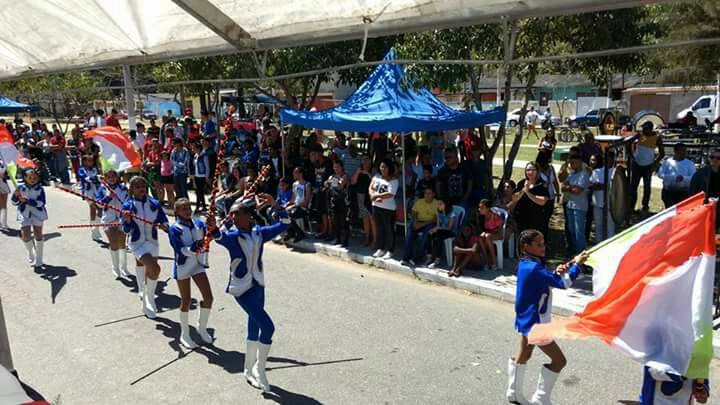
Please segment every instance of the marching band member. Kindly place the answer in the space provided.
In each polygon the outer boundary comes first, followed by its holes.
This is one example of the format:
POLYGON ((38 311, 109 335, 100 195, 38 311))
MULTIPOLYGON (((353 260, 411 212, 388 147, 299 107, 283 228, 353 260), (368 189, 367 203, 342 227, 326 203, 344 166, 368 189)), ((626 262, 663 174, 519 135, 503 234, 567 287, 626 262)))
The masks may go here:
POLYGON ((671 373, 649 365, 644 366, 642 389, 640 399, 640 405, 683 405, 692 404, 693 399, 698 403, 703 404, 707 402, 709 395, 709 379, 689 379, 683 376, 671 373))
MULTIPOLYGON (((126 277, 130 275, 127 269, 126 240, 126 235, 120 230, 119 226, 109 226, 104 228, 110 245, 110 252, 112 263, 112 271, 116 278, 122 277, 126 277)), ((119 175, 113 168, 105 174, 104 178, 106 182, 97 189, 96 200, 97 200, 121 210, 124 201, 128 198, 128 188, 122 183, 119 175)), ((106 208, 103 211, 101 221, 104 224, 121 222, 120 214, 117 211, 106 208)))
POLYGON ((208 217, 208 225, 215 240, 229 251, 231 261, 229 282, 226 290, 248 314, 247 350, 245 357, 244 375, 250 384, 267 393, 270 389, 265 370, 275 328, 271 318, 264 308, 265 298, 265 285, 262 258, 263 244, 279 235, 287 229, 290 221, 284 209, 280 208, 271 195, 259 194, 255 200, 246 197, 234 203, 230 210, 229 219, 223 222, 218 230, 213 216, 208 217), (278 210, 279 221, 267 226, 254 225, 258 203, 261 206, 267 204, 278 210))
MULTIPOLYGON (((95 197, 100 184, 99 173, 95 159, 93 155, 88 154, 88 155, 83 156, 82 163, 78 171, 77 176, 79 180, 83 196, 95 197)), ((94 202, 88 200, 89 208, 90 222, 93 224, 99 223, 99 219, 97 217, 97 208, 94 202)), ((91 233, 92 240, 98 241, 101 240, 101 235, 99 229, 93 226, 91 233)))
MULTIPOLYGON (((522 232, 519 241, 520 251, 522 256, 518 264, 515 309, 516 313, 515 328, 521 334, 520 349, 515 357, 509 359, 508 366, 509 381, 506 396, 510 403, 527 403, 522 391, 526 365, 532 354, 535 345, 528 344, 528 335, 535 324, 551 322, 552 294, 551 287, 565 289, 571 286, 573 282, 580 274, 587 255, 583 254, 577 255, 570 264, 562 264, 553 272, 544 264, 545 250, 545 243, 543 235, 540 231, 530 229, 522 232)), ((552 341, 538 345, 543 352, 550 357, 551 363, 543 366, 538 381, 536 391, 529 403, 536 405, 550 405, 551 392, 560 372, 566 364, 566 360, 557 343, 552 341)))
POLYGON ((130 236, 129 246, 136 259, 136 280, 139 294, 143 302, 143 313, 152 320, 156 317, 157 309, 155 301, 155 292, 158 278, 161 270, 158 261, 159 250, 157 228, 168 231, 168 221, 159 201, 147 195, 148 184, 143 177, 135 176, 130 181, 130 197, 123 203, 123 231, 130 236), (152 225, 133 217, 133 214, 152 222, 152 225))
POLYGON ((202 250, 204 237, 207 230, 205 224, 199 219, 192 219, 192 210, 190 201, 184 197, 175 201, 174 207, 177 221, 169 227, 169 239, 174 251, 173 277, 177 282, 181 297, 180 318, 181 332, 180 343, 187 348, 192 349, 198 346, 190 337, 188 321, 188 313, 191 301, 191 278, 200 290, 202 297, 197 330, 204 343, 212 343, 213 339, 207 332, 207 325, 213 301, 213 296, 205 269, 202 250))
POLYGON ((34 169, 30 169, 24 172, 24 182, 18 186, 12 197, 12 204, 17 207, 17 219, 21 227, 21 236, 28 253, 28 261, 32 267, 43 267, 43 222, 47 220, 48 216, 46 208, 46 196, 38 174, 34 169), (35 242, 33 246, 33 236, 35 242))

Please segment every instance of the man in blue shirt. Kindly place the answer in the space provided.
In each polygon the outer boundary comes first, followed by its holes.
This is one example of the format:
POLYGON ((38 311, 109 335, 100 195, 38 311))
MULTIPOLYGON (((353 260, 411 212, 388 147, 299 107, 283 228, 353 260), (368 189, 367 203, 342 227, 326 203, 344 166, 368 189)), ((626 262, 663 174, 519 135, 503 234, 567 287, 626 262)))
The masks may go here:
POLYGON ((207 155, 209 162, 209 167, 210 171, 209 176, 210 182, 214 178, 217 161, 217 149, 216 145, 217 137, 217 128, 215 123, 209 118, 209 114, 206 110, 201 113, 202 131, 202 135, 204 139, 207 139, 208 143, 207 155))

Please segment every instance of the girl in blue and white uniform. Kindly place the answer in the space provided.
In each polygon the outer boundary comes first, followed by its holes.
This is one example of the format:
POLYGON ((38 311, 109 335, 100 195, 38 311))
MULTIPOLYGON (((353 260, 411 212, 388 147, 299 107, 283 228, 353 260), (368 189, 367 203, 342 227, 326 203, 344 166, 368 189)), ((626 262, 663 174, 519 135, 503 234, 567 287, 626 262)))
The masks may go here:
POLYGON ((32 267, 43 267, 43 222, 47 220, 48 216, 46 206, 46 196, 38 174, 34 169, 30 169, 24 172, 24 182, 19 184, 12 197, 12 204, 17 207, 17 220, 20 224, 21 228, 21 236, 24 244, 28 252, 28 261, 32 267))
POLYGON ((266 363, 272 342, 272 337, 275 329, 271 318, 264 308, 265 298, 265 286, 262 257, 264 243, 283 233, 287 229, 290 222, 286 211, 279 206, 272 196, 260 193, 255 200, 247 198, 239 200, 231 207, 229 217, 232 219, 226 220, 218 230, 211 215, 208 220, 208 225, 215 240, 230 252, 230 277, 226 292, 233 296, 248 315, 247 350, 245 356, 244 376, 251 385, 266 392, 271 392, 265 371, 266 363), (276 208, 278 221, 266 226, 254 225, 257 205, 262 206, 267 204, 276 208))
MULTIPOLYGON (((580 275, 587 256, 583 253, 575 257, 571 262, 558 266, 555 271, 550 270, 544 262, 545 252, 545 242, 542 232, 530 228, 521 233, 519 243, 521 255, 517 270, 517 285, 515 307, 516 314, 515 327, 520 334, 520 349, 514 358, 510 358, 508 364, 509 381, 506 396, 509 403, 528 403, 523 394, 523 383, 526 366, 535 346, 528 343, 528 335, 535 323, 550 323, 552 303, 552 288, 566 289, 570 287, 576 278, 580 275)), ((560 372, 566 364, 566 360, 560 348, 553 340, 537 346, 550 357, 551 363, 543 366, 538 381, 536 390, 529 404, 550 405, 551 392, 560 372)))
MULTIPOLYGON (((130 275, 127 269, 126 242, 126 236, 122 231, 119 226, 109 226, 105 228, 105 232, 108 238, 112 263, 112 271, 116 278, 122 277, 126 277, 130 275)), ((121 210, 124 202, 128 197, 129 190, 122 182, 117 172, 113 168, 104 175, 105 184, 100 185, 95 198, 99 201, 121 210)), ((117 223, 121 221, 121 217, 120 213, 112 209, 104 208, 102 212, 101 223, 106 224, 113 223, 117 223)))
POLYGON ((159 201, 147 195, 148 184, 143 177, 135 176, 129 181, 130 196, 123 204, 123 231, 130 236, 129 246, 136 259, 136 280, 139 294, 143 302, 143 313, 152 320, 156 317, 157 309, 155 301, 155 292, 158 278, 161 270, 158 263, 159 249, 157 228, 168 231, 168 221, 159 201), (134 218, 133 214, 152 222, 152 225, 134 218))
MULTIPOLYGON (((93 155, 88 154, 88 155, 83 156, 82 163, 78 170, 77 177, 80 183, 80 190, 82 195, 93 198, 95 197, 100 186, 99 171, 95 159, 93 155)), ((97 208, 94 202, 88 200, 89 207, 90 223, 94 224, 99 223, 99 219, 97 217, 97 208)), ((91 233, 92 240, 101 241, 101 235, 99 229, 93 226, 91 233)))
POLYGON ((708 379, 691 379, 659 369, 659 368, 647 365, 644 368, 642 388, 639 405, 685 405, 692 404, 693 400, 701 404, 707 403, 710 390, 708 379))
POLYGON ((190 201, 185 198, 176 199, 174 207, 177 221, 169 227, 169 237, 174 253, 173 277, 177 282, 181 298, 180 313, 180 320, 181 330, 180 343, 187 348, 192 349, 198 346, 192 339, 189 332, 189 310, 191 302, 191 285, 190 280, 192 279, 200 290, 202 297, 199 314, 197 331, 203 341, 209 344, 214 340, 207 331, 207 325, 213 301, 213 296, 204 265, 205 261, 203 257, 207 253, 202 253, 204 237, 207 231, 206 225, 199 219, 192 219, 192 210, 190 201))

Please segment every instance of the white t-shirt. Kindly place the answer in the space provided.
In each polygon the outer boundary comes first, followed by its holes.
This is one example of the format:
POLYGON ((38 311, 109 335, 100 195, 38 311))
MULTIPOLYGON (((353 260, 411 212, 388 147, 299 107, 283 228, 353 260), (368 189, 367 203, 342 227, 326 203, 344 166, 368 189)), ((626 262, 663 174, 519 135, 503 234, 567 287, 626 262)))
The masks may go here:
POLYGON ((294 202, 296 206, 301 206, 305 202, 307 187, 307 182, 303 184, 296 180, 293 184, 292 190, 295 197, 294 202))
MULTIPOLYGON (((594 207, 600 208, 604 207, 604 188, 602 189, 593 191, 592 198, 592 203, 594 207)), ((604 184, 604 168, 598 168, 594 169, 590 177, 590 184, 604 184)), ((613 180, 615 172, 615 168, 611 168, 607 170, 611 181, 613 180)))
POLYGON ((135 146, 138 150, 142 150, 145 140, 145 134, 141 132, 137 132, 135 140, 133 142, 135 146))
POLYGON ((395 210, 397 207, 394 197, 398 189, 398 179, 392 179, 388 181, 384 179, 379 175, 376 175, 372 180, 370 187, 374 193, 380 194, 389 192, 393 196, 379 201, 373 201, 371 205, 390 210, 395 210))
POLYGON ((538 117, 539 117, 537 112, 533 111, 529 111, 526 115, 527 119, 527 123, 535 125, 537 123, 538 117))

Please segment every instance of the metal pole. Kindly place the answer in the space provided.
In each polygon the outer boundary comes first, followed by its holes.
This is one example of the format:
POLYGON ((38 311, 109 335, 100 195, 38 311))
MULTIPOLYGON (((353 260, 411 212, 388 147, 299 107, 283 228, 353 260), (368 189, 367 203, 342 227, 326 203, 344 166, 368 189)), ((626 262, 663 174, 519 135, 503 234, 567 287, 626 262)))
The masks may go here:
POLYGON ((134 85, 133 83, 129 65, 123 65, 122 69, 123 71, 124 88, 126 101, 126 107, 128 115, 128 122, 129 130, 135 129, 136 125, 134 91, 134 85))
POLYGON ((603 241, 608 238, 609 206, 609 192, 610 188, 609 169, 609 155, 610 145, 605 147, 604 156, 604 161, 603 176, 604 182, 603 187, 604 191, 603 196, 603 209, 602 222, 603 220, 601 237, 603 241))
POLYGON ((280 164, 281 166, 281 177, 285 177, 285 143, 285 134, 284 134, 282 117, 280 114, 279 124, 280 128, 281 148, 280 164))
POLYGON ((14 367, 12 357, 7 330, 4 318, 4 315, 2 307, 2 301, 0 297, 0 364, 10 372, 14 372, 14 367))
POLYGON ((402 157, 401 172, 402 180, 403 202, 403 218, 405 238, 407 241, 408 233, 407 210, 406 180, 405 171, 405 140, 404 142, 405 135, 401 133, 401 145, 402 157))

